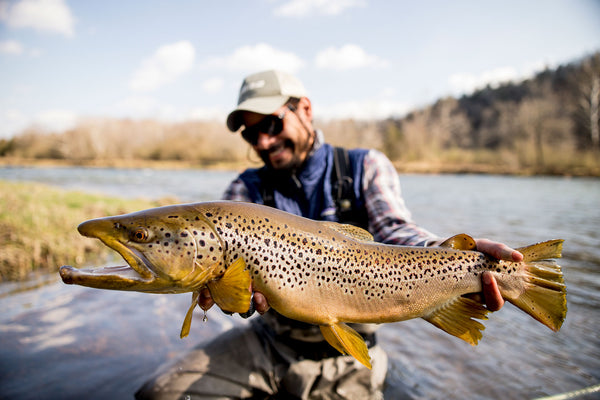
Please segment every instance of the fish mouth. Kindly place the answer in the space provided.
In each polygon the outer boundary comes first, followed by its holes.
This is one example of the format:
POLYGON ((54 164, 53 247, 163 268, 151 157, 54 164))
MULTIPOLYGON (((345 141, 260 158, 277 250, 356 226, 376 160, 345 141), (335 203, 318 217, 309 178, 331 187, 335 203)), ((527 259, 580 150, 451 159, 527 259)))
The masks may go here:
POLYGON ((108 247, 120 254, 128 265, 96 267, 88 268, 75 268, 71 266, 62 266, 59 270, 60 276, 65 284, 74 284, 101 289, 135 291, 157 293, 170 293, 177 292, 170 281, 154 273, 148 260, 139 252, 128 247, 115 237, 115 230, 119 229, 117 224, 105 219, 85 221, 78 228, 79 232, 84 236, 101 240, 108 247))

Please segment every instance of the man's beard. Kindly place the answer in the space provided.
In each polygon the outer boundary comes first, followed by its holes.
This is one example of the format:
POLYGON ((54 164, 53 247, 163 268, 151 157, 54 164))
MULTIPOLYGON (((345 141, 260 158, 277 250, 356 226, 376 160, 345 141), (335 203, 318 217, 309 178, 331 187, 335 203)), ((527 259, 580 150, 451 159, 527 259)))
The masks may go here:
POLYGON ((292 173, 301 167, 305 160, 306 159, 301 159, 301 154, 306 154, 307 158, 312 145, 311 140, 311 135, 308 135, 305 140, 299 143, 297 148, 293 141, 288 139, 277 145, 273 146, 268 149, 259 152, 259 156, 267 167, 273 170, 276 170, 284 174, 290 174, 292 173), (284 148, 291 150, 292 155, 292 159, 284 165, 281 165, 276 167, 272 165, 269 155, 273 152, 281 150, 279 149, 284 148))

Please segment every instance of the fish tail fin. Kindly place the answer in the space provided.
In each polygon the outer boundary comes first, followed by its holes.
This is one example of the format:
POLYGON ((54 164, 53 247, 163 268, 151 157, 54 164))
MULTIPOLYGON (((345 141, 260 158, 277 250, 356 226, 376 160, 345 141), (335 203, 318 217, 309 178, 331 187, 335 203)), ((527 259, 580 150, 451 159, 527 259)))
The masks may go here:
POLYGON ((343 354, 348 354, 352 356, 368 368, 371 369, 370 356, 369 356, 367 347, 363 339, 354 329, 343 323, 337 323, 333 325, 321 325, 320 328, 323 335, 329 344, 343 354))
POLYGON ((561 258, 563 240, 558 239, 544 242, 518 249, 524 255, 523 290, 519 293, 512 292, 502 293, 507 300, 539 321, 554 331, 558 331, 563 323, 567 313, 566 294, 566 288, 561 268, 556 262, 547 258, 561 258))

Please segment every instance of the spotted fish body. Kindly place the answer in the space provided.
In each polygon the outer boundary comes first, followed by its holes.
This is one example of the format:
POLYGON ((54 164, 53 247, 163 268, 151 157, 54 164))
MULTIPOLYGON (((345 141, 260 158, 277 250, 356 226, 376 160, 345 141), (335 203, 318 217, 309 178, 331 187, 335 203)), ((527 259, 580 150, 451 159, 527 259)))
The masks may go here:
POLYGON ((352 226, 306 219, 271 208, 248 203, 212 202, 163 207, 130 214, 88 221, 79 226, 82 235, 98 238, 121 254, 129 265, 88 270, 61 267, 61 276, 65 282, 106 289, 143 291, 157 293, 194 292, 194 298, 185 320, 182 336, 187 334, 200 288, 208 287, 217 305, 226 311, 246 312, 250 304, 250 286, 265 295, 270 305, 278 312, 290 318, 319 325, 326 339, 341 352, 350 354, 370 367, 367 349, 359 336, 345 322, 368 323, 384 323, 422 317, 440 328, 473 344, 477 344, 484 326, 473 319, 485 319, 487 311, 482 305, 461 295, 481 291, 481 272, 491 271, 497 279, 502 296, 554 330, 558 330, 566 314, 565 288, 560 267, 545 258, 560 257, 562 240, 549 241, 521 249, 526 259, 519 263, 496 260, 474 250, 475 243, 468 235, 458 235, 439 247, 428 248, 386 245, 373 242, 368 232, 352 226))

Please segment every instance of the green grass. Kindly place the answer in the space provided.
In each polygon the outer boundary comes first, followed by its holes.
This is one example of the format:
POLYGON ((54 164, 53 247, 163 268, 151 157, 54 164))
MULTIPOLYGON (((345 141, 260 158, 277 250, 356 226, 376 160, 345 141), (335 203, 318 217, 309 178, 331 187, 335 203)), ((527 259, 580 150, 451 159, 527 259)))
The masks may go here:
POLYGON ((54 272, 62 265, 86 265, 103 260, 113 252, 98 241, 80 236, 76 228, 83 221, 94 218, 125 213, 158 206, 158 202, 114 198, 78 192, 61 190, 40 184, 0 181, 0 281, 24 280, 34 271, 54 272))

